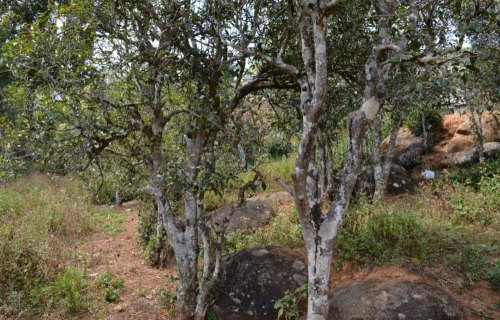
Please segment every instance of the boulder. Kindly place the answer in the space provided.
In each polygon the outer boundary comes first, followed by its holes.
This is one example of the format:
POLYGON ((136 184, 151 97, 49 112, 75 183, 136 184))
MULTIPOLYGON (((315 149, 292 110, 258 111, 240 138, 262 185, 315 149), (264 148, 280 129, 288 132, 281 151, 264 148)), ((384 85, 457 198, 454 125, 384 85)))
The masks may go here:
POLYGON ((500 142, 488 142, 483 145, 483 150, 485 158, 494 158, 500 155, 500 142))
MULTIPOLYGON (((409 192, 413 192, 415 187, 414 182, 410 174, 401 166, 396 164, 392 164, 387 185, 386 192, 391 195, 395 195, 409 192)), ((370 167, 364 167, 358 177, 355 188, 355 193, 358 194, 363 193, 371 197, 374 193, 375 189, 375 182, 373 174, 373 169, 370 165, 370 167)))
POLYGON ((230 216, 226 231, 228 233, 241 229, 242 230, 248 230, 262 226, 270 222, 270 221, 276 214, 271 205, 271 201, 264 199, 258 200, 250 200, 241 207, 237 208, 231 206, 218 209, 210 213, 210 220, 220 222, 224 219, 230 216), (234 209, 234 214, 230 214, 234 209))
POLYGON ((392 320, 396 319, 421 320, 454 320, 469 319, 470 315, 461 304, 445 291, 425 283, 417 281, 408 281, 391 278, 385 279, 369 279, 351 283, 343 287, 333 290, 330 300, 330 319, 357 320, 392 320))
MULTIPOLYGON (((424 151, 423 139, 414 135, 410 129, 404 127, 399 129, 396 140, 394 155, 394 161, 405 168, 410 168, 415 166, 421 163, 421 156, 424 151)), ((387 149, 390 137, 388 137, 381 143, 381 150, 385 153, 387 149)))
MULTIPOLYGON (((484 138, 484 141, 488 142, 495 141, 499 139, 500 129, 499 121, 500 113, 492 111, 487 111, 482 113, 481 121, 484 138)), ((456 129, 455 134, 470 136, 474 136, 475 134, 473 125, 470 119, 471 113, 467 113, 463 115, 450 115, 447 117, 455 116, 459 116, 462 121, 458 125, 456 129)))
POLYGON ((301 256, 290 249, 279 247, 258 247, 238 252, 223 258, 224 270, 219 281, 216 286, 217 297, 212 308, 219 320, 251 320, 255 319, 266 320, 276 320, 277 312, 274 308, 275 301, 283 297, 287 291, 293 291, 307 281, 307 264, 301 256))
POLYGON ((408 169, 414 167, 418 165, 422 162, 422 155, 424 151, 424 147, 423 143, 416 143, 409 146, 395 155, 395 162, 401 166, 408 169))
MULTIPOLYGON (((440 153, 428 156, 426 160, 428 165, 433 168, 440 168, 458 166, 466 166, 479 161, 479 151, 477 147, 474 147, 461 152, 457 152, 449 154, 440 153)), ((493 158, 500 155, 500 142, 488 142, 483 145, 483 154, 485 158, 493 158)))

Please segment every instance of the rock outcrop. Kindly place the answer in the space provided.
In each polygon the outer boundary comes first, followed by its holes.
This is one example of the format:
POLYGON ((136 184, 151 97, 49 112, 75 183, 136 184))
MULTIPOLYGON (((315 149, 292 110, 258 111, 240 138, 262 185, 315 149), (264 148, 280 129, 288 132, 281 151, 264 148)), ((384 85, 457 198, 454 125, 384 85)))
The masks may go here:
MULTIPOLYGON (((475 130, 470 118, 471 114, 451 114, 443 116, 443 123, 440 141, 433 149, 429 155, 424 156, 424 161, 429 167, 438 168, 467 165, 478 161, 479 157, 479 151, 477 145, 477 138, 474 130, 475 130)), ((500 142, 500 114, 497 110, 490 112, 484 112, 481 119, 484 139, 484 155, 486 158, 491 157, 495 157, 499 151, 498 143, 500 142)))
POLYGON ((279 247, 257 247, 232 254, 223 258, 224 270, 221 279, 216 287, 217 297, 213 306, 213 310, 217 315, 218 320, 251 320, 255 319, 266 320, 276 320, 277 312, 274 308, 275 301, 283 297, 287 291, 293 291, 302 284, 307 282, 307 264, 300 255, 290 249, 279 247))
POLYGON ((438 288, 422 282, 414 281, 406 281, 390 278, 386 279, 371 279, 359 281, 334 290, 331 296, 330 313, 330 319, 355 320, 411 320, 456 320, 469 319, 470 315, 460 303, 447 293, 438 288))
POLYGON ((230 206, 218 209, 210 213, 210 220, 221 222, 229 216, 229 220, 227 225, 226 234, 238 230, 250 230, 264 225, 270 222, 270 221, 276 214, 271 204, 271 201, 267 199, 260 199, 258 200, 250 200, 241 207, 237 208, 230 206))
MULTIPOLYGON (((409 173, 401 166, 396 164, 392 164, 387 185, 386 192, 391 195, 395 195, 409 192, 413 192, 415 185, 413 180, 409 173)), ((356 184, 355 189, 355 193, 358 194, 363 193, 371 197, 374 193, 375 189, 375 182, 373 174, 373 167, 365 167, 359 175, 356 184)))

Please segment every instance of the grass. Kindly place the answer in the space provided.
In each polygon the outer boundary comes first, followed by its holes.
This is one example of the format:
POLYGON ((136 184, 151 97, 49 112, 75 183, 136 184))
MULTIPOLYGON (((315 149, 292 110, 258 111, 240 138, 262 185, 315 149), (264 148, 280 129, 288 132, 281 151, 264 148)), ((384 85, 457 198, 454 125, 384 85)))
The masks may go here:
POLYGON ((80 182, 76 179, 37 174, 25 177, 9 184, 0 190, 0 316, 12 317, 17 315, 22 319, 40 318, 42 314, 52 314, 54 318, 70 318, 92 307, 93 301, 84 272, 90 263, 89 258, 76 250, 82 239, 98 228, 109 234, 114 234, 120 231, 123 215, 102 207, 94 207, 89 203, 87 194, 80 182), (62 310, 66 315, 59 314, 62 310))
MULTIPOLYGON (((431 182, 423 182, 418 189, 418 194, 390 197, 386 202, 372 203, 366 199, 358 199, 352 204, 346 217, 336 243, 335 253, 337 266, 344 261, 352 262, 359 267, 387 264, 402 264, 414 269, 429 268, 439 269, 443 277, 448 272, 455 277, 460 285, 469 287, 482 280, 489 280, 493 288, 498 285, 499 273, 498 260, 500 236, 500 202, 498 196, 500 189, 500 175, 481 171, 483 178, 477 179, 478 167, 471 167, 471 174, 474 178, 472 185, 468 170, 461 169, 438 172, 438 179, 431 182)), ((296 210, 292 207, 291 211, 285 215, 278 216, 268 225, 249 232, 237 231, 227 236, 227 253, 255 246, 270 245, 279 245, 291 247, 302 247, 303 242, 296 210)), ((291 174, 294 162, 288 158, 264 164, 262 170, 266 181, 272 181, 276 176, 283 178, 291 174)), ((271 185, 270 191, 281 191, 278 186, 271 185)), ((495 165, 485 164, 489 168, 495 165)))
MULTIPOLYGON (((295 155, 291 155, 290 157, 284 157, 276 159, 269 159, 260 165, 257 169, 262 175, 265 189, 261 188, 257 192, 268 194, 279 191, 283 191, 282 187, 276 183, 276 177, 291 185, 292 181, 292 176, 295 165, 294 163, 295 155)), ((206 192, 204 199, 205 207, 207 211, 230 205, 236 202, 239 187, 247 182, 252 180, 254 173, 252 172, 243 172, 235 180, 231 182, 226 193, 222 197, 212 192, 206 192)))
POLYGON ((95 207, 91 212, 92 220, 92 224, 97 227, 100 228, 103 233, 109 235, 115 235, 121 233, 123 230, 123 223, 125 219, 125 214, 112 208, 106 207, 95 207))
POLYGON ((284 216, 279 215, 274 218, 269 225, 250 231, 244 231, 238 230, 228 235, 226 239, 226 252, 235 252, 247 248, 259 246, 276 245, 294 248, 295 247, 303 247, 304 244, 296 210, 293 206, 290 213, 284 216))

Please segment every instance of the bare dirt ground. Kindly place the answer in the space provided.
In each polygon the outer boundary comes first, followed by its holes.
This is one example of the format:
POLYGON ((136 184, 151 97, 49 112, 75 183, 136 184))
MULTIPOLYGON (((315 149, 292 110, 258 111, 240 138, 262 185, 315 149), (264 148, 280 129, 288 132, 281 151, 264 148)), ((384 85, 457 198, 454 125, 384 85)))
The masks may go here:
MULTIPOLYGON (((79 249, 89 254, 92 261, 88 274, 92 277, 97 278, 105 272, 109 272, 124 279, 124 288, 121 292, 119 302, 107 305, 103 315, 97 317, 101 319, 147 319, 151 320, 162 319, 174 319, 170 309, 162 305, 159 295, 161 288, 170 292, 175 292, 175 283, 168 280, 168 276, 174 273, 173 268, 165 269, 159 269, 149 266, 145 261, 137 237, 137 209, 133 203, 127 204, 120 210, 125 216, 122 232, 112 235, 95 234, 79 249)), ((95 293, 101 297, 100 293, 95 293)))
MULTIPOLYGON (((121 293, 119 302, 115 304, 107 304, 104 310, 98 315, 90 318, 107 319, 174 319, 173 309, 163 306, 160 299, 160 290, 175 292, 176 283, 168 279, 175 273, 174 267, 163 269, 153 268, 146 263, 142 254, 137 238, 137 207, 132 203, 124 205, 120 212, 125 215, 122 231, 114 235, 94 234, 79 250, 88 253, 92 261, 88 274, 96 279, 105 272, 109 272, 124 279, 124 288, 121 293)), ((340 271, 332 267, 331 282, 332 288, 343 286, 350 282, 370 278, 380 278, 384 277, 397 278, 404 280, 421 280, 444 289, 472 310, 472 319, 500 319, 500 295, 492 291, 486 282, 481 282, 471 289, 461 288, 452 282, 453 274, 448 280, 435 277, 443 274, 429 270, 422 270, 416 273, 400 266, 382 266, 359 270, 349 263, 345 263, 340 271), (490 310, 485 313, 481 314, 482 310, 490 310)), ((290 207, 289 201, 280 201, 279 213, 290 207)), ((306 256, 304 250, 298 249, 302 253, 306 256)))

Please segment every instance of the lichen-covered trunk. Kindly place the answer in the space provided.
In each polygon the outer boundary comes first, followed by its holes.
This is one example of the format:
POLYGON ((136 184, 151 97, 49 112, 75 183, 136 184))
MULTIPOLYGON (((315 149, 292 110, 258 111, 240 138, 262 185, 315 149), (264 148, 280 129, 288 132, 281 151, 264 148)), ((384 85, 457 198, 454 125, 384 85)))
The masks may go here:
POLYGON ((374 200, 377 201, 381 200, 385 194, 387 187, 389 176, 393 161, 397 139, 398 132, 401 124, 402 118, 402 114, 401 110, 397 109, 396 112, 395 117, 392 124, 390 136, 385 156, 381 169, 382 173, 379 177, 375 176, 375 187, 374 200))
POLYGON ((374 199, 379 199, 383 197, 384 190, 385 186, 383 185, 384 167, 383 169, 381 146, 382 140, 381 123, 382 117, 380 116, 373 121, 372 125, 373 139, 373 169, 375 185, 374 199))

